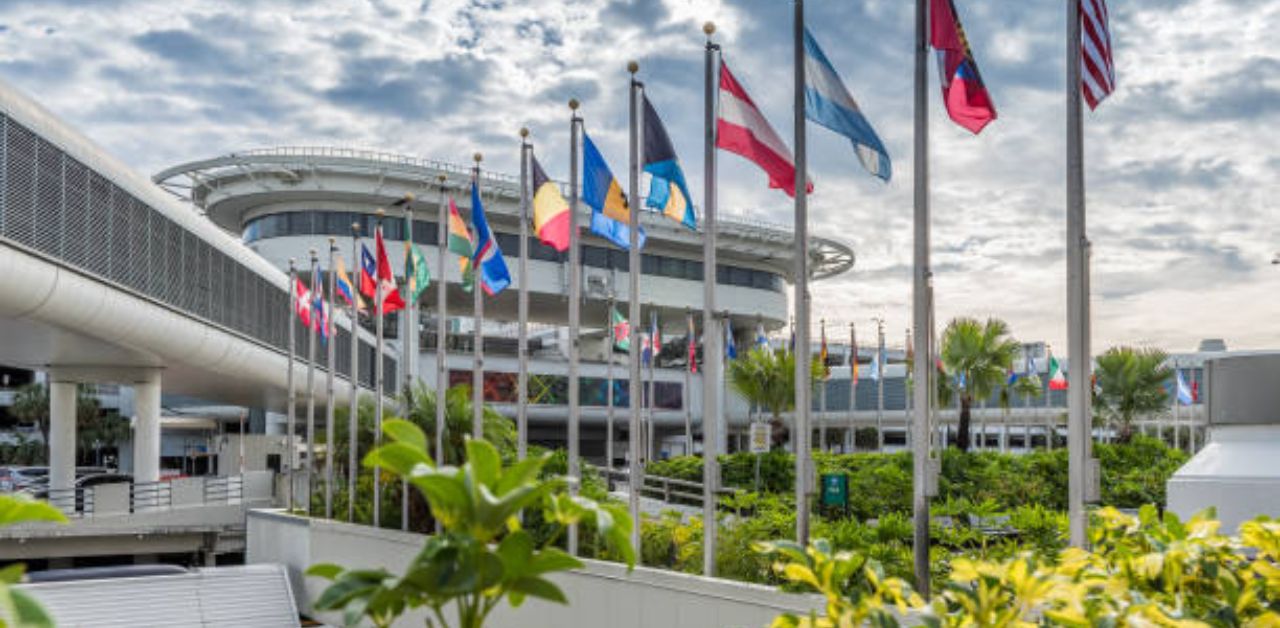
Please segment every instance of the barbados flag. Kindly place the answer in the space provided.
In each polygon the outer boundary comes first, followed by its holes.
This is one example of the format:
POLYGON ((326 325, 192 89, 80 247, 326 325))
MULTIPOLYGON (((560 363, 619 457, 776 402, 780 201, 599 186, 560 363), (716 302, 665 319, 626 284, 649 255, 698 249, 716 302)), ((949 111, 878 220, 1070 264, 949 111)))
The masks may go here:
POLYGON ((951 118, 958 124, 976 134, 997 117, 994 105, 982 79, 956 11, 953 0, 931 0, 931 45, 936 50, 944 103, 951 118))
MULTIPOLYGON (((584 131, 584 155, 583 200, 593 209, 590 231, 625 250, 630 248, 630 208, 619 184, 589 136, 584 131)), ((645 233, 642 227, 638 235, 639 248, 643 248, 645 241, 645 233)))
POLYGON ((564 198, 559 188, 546 174, 534 155, 530 150, 533 191, 533 220, 536 235, 542 243, 552 247, 557 251, 564 252, 569 248, 570 230, 570 216, 568 203, 564 198))
POLYGON ((651 175, 650 188, 645 206, 659 211, 688 228, 696 230, 697 222, 688 188, 669 136, 661 120, 645 94, 643 100, 644 111, 643 124, 643 171, 651 175))
POLYGON ((496 295, 510 285, 511 279, 501 251, 494 235, 488 224, 478 189, 478 184, 473 181, 471 186, 472 220, 476 235, 476 247, 472 257, 474 266, 480 270, 481 284, 486 293, 492 296, 496 295))

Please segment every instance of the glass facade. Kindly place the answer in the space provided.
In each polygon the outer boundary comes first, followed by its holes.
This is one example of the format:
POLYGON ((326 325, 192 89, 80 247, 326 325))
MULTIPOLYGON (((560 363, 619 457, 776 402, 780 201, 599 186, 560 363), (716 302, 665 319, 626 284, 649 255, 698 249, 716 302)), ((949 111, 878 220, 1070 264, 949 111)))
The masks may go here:
MULTIPOLYGON (((538 374, 530 373, 528 384, 528 397, 530 405, 568 406, 568 379, 566 375, 538 374)), ((500 372, 486 372, 484 376, 484 397, 486 401, 497 403, 516 403, 518 399, 518 377, 516 373, 500 372)), ((647 396, 643 407, 655 407, 662 410, 681 410, 683 406, 683 384, 676 382, 659 382, 652 383, 652 401, 647 396)), ((594 377, 582 377, 579 381, 580 401, 583 407, 605 407, 608 401, 607 379, 594 377)), ((629 408, 629 380, 614 378, 613 407, 618 408, 629 408)), ((450 386, 472 385, 473 372, 465 370, 451 370, 449 376, 450 386)))
MULTIPOLYGON (((363 233, 373 233, 375 217, 371 214, 336 211, 299 211, 273 214, 252 219, 246 223, 243 232, 244 242, 251 243, 259 240, 287 236, 309 235, 324 236, 350 236, 352 223, 359 222, 363 233)), ((641 274, 696 281, 703 279, 703 265, 701 261, 654 254, 641 253, 641 274)), ((718 265, 716 275, 717 284, 780 292, 785 290, 785 279, 777 273, 727 265, 718 265)), ((627 251, 583 243, 581 253, 584 266, 626 272, 630 269, 627 251)), ((531 237, 528 244, 529 259, 563 263, 565 255, 531 237)), ((425 245, 434 245, 438 239, 437 222, 415 220, 412 229, 414 242, 425 245)), ((505 256, 516 257, 519 251, 519 234, 496 232, 496 239, 505 256)), ((404 240, 405 224, 403 220, 388 219, 383 222, 384 237, 391 240, 404 240)))

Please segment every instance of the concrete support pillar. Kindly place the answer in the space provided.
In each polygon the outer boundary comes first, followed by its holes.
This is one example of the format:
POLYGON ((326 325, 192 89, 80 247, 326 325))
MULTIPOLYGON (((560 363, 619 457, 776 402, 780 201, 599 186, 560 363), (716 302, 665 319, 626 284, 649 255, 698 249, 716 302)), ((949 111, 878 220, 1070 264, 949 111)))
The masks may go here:
MULTIPOLYGON (((49 445, 49 471, 50 487, 54 492, 72 489, 75 481, 76 451, 76 406, 77 390, 75 382, 51 377, 49 388, 50 399, 49 408, 50 414, 49 445)), ((67 496, 54 493, 50 497, 56 504, 67 496)))
POLYGON ((160 423, 161 401, 161 379, 159 371, 155 371, 134 384, 135 396, 135 415, 133 423, 133 474, 135 483, 159 482, 160 477, 160 452, 161 436, 160 423))

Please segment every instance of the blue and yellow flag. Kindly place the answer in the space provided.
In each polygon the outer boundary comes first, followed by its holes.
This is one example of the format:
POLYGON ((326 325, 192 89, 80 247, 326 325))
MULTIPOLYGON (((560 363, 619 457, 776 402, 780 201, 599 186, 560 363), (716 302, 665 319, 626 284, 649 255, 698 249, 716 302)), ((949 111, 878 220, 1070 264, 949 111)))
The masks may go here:
MULTIPOLYGON (((606 239, 625 250, 630 248, 630 208, 619 184, 589 136, 584 131, 584 154, 583 201, 593 209, 590 230, 594 234, 606 239)), ((645 233, 642 227, 638 234, 639 247, 643 248, 645 241, 645 233)))
POLYGON ((655 109, 645 95, 643 99, 644 112, 643 125, 644 140, 643 149, 643 171, 651 175, 649 194, 646 200, 646 206, 659 211, 690 229, 697 229, 697 221, 688 189, 670 138, 655 109))

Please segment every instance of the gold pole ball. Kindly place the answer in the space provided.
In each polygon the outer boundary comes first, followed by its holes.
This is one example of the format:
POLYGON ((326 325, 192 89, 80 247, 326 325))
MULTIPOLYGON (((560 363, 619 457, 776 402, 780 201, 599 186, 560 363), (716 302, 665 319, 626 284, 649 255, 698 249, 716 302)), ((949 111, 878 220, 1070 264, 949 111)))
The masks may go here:
POLYGON ((570 109, 575 111, 580 107, 580 102, 575 98, 571 98, 568 103, 570 109))
POLYGON ((519 134, 522 138, 526 138, 529 134, 529 130, 527 127, 523 127, 519 130, 519 134))
POLYGON ((716 27, 714 23, 710 21, 704 23, 702 28, 703 32, 709 37, 715 33, 716 27))
POLYGON ((404 196, 404 200, 407 202, 412 202, 415 198, 414 194, 410 193, 405 193, 404 196))
POLYGON ((627 69, 629 73, 634 74, 638 72, 639 66, 638 62, 632 60, 627 63, 627 69))
POLYGON ((358 222, 353 222, 351 226, 353 232, 359 232, 361 229, 361 224, 358 222))
POLYGON ((386 212, 384 208, 378 208, 375 212, 376 215, 380 218, 384 217, 386 212))
POLYGON ((329 244, 330 242, 331 248, 336 242, 336 237, 332 236, 328 238, 329 244))
POLYGON ((473 156, 474 161, 478 163, 482 162, 482 155, 480 152, 476 152, 473 156))

